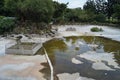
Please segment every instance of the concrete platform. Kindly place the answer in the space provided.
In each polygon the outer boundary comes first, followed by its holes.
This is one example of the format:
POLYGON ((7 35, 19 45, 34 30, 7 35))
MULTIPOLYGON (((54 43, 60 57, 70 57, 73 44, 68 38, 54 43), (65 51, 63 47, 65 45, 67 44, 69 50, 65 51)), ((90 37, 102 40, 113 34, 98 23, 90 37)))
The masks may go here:
POLYGON ((26 48, 24 47, 28 45, 21 45, 20 48, 16 48, 17 45, 14 45, 9 48, 6 48, 5 53, 8 54, 13 54, 26 55, 32 55, 36 54, 36 53, 42 46, 42 44, 40 43, 36 43, 33 45, 27 46, 30 48, 26 48))

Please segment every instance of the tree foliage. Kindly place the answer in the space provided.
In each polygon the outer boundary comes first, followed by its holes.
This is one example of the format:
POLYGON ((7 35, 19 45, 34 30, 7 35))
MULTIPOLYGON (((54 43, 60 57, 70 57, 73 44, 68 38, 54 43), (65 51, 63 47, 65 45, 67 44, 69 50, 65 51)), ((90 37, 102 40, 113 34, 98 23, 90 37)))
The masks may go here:
POLYGON ((114 11, 116 11, 116 8, 118 7, 120 7, 115 5, 117 5, 119 4, 120 5, 120 0, 107 0, 107 15, 110 20, 110 16, 111 18, 114 13, 114 11), (115 6, 117 6, 116 7, 115 9, 115 6))
POLYGON ((2 17, 4 16, 0 17, 0 34, 4 34, 5 32, 9 33, 8 32, 12 31, 15 26, 15 19, 11 17, 2 17))
POLYGON ((54 4, 54 9, 55 9, 54 13, 53 18, 55 22, 59 22, 64 21, 65 17, 65 16, 66 11, 67 7, 68 2, 67 4, 61 3, 59 3, 55 1, 54 4))
POLYGON ((16 17, 23 22, 28 21, 34 22, 37 23, 49 23, 51 21, 58 22, 56 23, 67 22, 100 22, 106 22, 107 19, 113 20, 113 18, 117 20, 120 20, 120 0, 86 0, 88 1, 84 4, 83 9, 81 8, 77 8, 71 9, 66 6, 70 3, 60 3, 55 1, 49 0, 0 0, 0 11, 4 9, 5 13, 5 15, 10 16, 14 16, 16 17))
POLYGON ((24 14, 25 18, 25 19, 30 20, 32 20, 34 22, 44 22, 49 23, 52 17, 53 11, 52 1, 50 0, 25 0, 22 5, 21 8, 21 12, 24 14))
POLYGON ((89 11, 93 11, 91 12, 96 13, 96 8, 94 0, 88 0, 83 7, 85 9, 83 10, 89 11))
POLYGON ((105 14, 106 12, 107 4, 106 0, 95 0, 96 12, 99 13, 105 14))
POLYGON ((119 16, 120 12, 119 14, 120 11, 118 10, 120 9, 119 4, 120 6, 120 0, 87 0, 86 4, 84 6, 84 10, 88 12, 86 13, 91 13, 92 12, 94 13, 92 14, 97 16, 93 19, 97 21, 98 21, 102 22, 100 21, 104 22, 105 22, 105 18, 108 18, 110 21, 111 17, 113 21, 113 18, 117 18, 118 21, 119 19, 120 14, 119 16), (102 20, 103 18, 103 21, 102 20))
POLYGON ((114 9, 114 14, 113 14, 119 21, 120 19, 120 4, 116 4, 113 9, 114 9))
POLYGON ((49 23, 52 17, 53 11, 53 5, 52 0, 5 0, 5 8, 6 10, 11 12, 12 13, 13 13, 18 17, 21 19, 26 20, 31 20, 33 22, 44 22, 49 23))
POLYGON ((4 9, 3 5, 4 7, 4 0, 0 0, 0 15, 3 14, 4 9))

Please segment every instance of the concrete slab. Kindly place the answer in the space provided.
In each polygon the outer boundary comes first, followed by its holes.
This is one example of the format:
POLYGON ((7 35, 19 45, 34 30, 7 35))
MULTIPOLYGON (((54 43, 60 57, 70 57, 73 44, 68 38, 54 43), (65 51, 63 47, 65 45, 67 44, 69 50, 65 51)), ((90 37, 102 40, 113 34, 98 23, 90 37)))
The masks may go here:
POLYGON ((47 63, 47 61, 45 57, 45 55, 28 56, 13 55, 8 55, 4 56, 1 56, 0 59, 0 80, 47 80, 44 78, 44 74, 40 72, 38 72, 44 68, 44 66, 42 66, 42 63, 47 63))
POLYGON ((6 49, 5 52, 7 54, 13 54, 26 55, 32 55, 36 54, 36 53, 42 46, 42 44, 38 43, 40 44, 36 44, 35 42, 35 44, 30 46, 28 45, 21 45, 21 48, 18 49, 17 46, 17 44, 12 46, 11 47, 6 49), (26 47, 28 46, 31 48, 26 49, 24 48, 26 47), (14 48, 12 47, 16 46, 16 48, 14 48), (24 47, 24 46, 25 46, 25 47, 24 47))

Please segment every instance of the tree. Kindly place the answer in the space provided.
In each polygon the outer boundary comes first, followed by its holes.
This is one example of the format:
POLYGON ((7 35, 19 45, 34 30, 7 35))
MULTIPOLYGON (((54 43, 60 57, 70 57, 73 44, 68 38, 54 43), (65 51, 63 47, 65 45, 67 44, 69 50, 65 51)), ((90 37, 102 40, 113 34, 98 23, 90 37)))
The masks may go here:
POLYGON ((54 15, 53 16, 54 20, 58 22, 62 20, 63 22, 65 15, 64 17, 67 7, 68 3, 66 4, 62 3, 54 2, 54 9, 55 7, 54 15))
POLYGON ((6 11, 9 11, 12 15, 13 16, 17 17, 18 18, 23 22, 26 22, 24 21, 28 20, 32 22, 35 22, 37 27, 38 27, 38 23, 44 22, 45 23, 49 23, 51 21, 54 9, 53 11, 53 4, 52 0, 5 0, 5 7, 6 11))
POLYGON ((100 13, 95 16, 95 21, 100 22, 105 22, 106 18, 106 16, 104 14, 100 13))
POLYGON ((0 14, 3 14, 3 12, 4 0, 0 0, 0 14))
POLYGON ((96 13, 96 6, 94 0, 88 0, 83 7, 84 10, 89 11, 95 13, 96 13))
POLYGON ((113 9, 114 9, 114 14, 113 14, 118 20, 119 22, 120 18, 120 4, 116 4, 113 9))
POLYGON ((96 12, 99 13, 106 14, 107 3, 106 0, 95 0, 96 12))
POLYGON ((114 11, 114 8, 116 4, 120 4, 120 0, 107 0, 107 15, 109 20, 110 18, 114 13, 115 9, 114 11))
POLYGON ((8 16, 21 17, 21 9, 22 11, 21 7, 24 5, 22 5, 25 0, 4 0, 4 9, 7 17, 8 16))
POLYGON ((11 17, 1 17, 0 20, 0 34, 3 34, 8 33, 12 31, 13 31, 13 29, 15 26, 15 19, 11 17))
POLYGON ((26 20, 31 20, 33 22, 37 22, 35 23, 42 22, 49 23, 51 20, 53 13, 53 5, 52 0, 27 0, 23 1, 23 2, 21 6, 21 11, 23 14, 26 20))
POLYGON ((88 0, 83 7, 84 11, 85 9, 86 16, 85 17, 87 18, 85 18, 87 22, 95 21, 94 20, 94 18, 97 12, 96 11, 96 5, 94 0, 88 0))
POLYGON ((76 9, 72 9, 72 12, 71 17, 72 15, 71 20, 75 22, 76 22, 80 21, 80 17, 83 16, 82 13, 82 9, 80 8, 74 8, 76 9))
POLYGON ((106 0, 89 0, 85 3, 84 8, 84 10, 89 11, 91 11, 96 14, 100 13, 105 14, 106 13, 106 9, 107 5, 106 0))

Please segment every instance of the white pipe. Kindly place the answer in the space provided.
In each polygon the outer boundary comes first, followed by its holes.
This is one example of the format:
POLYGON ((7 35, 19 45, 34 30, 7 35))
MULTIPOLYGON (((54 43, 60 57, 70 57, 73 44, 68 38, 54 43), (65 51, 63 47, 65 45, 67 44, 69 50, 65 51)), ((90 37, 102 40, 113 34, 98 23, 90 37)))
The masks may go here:
POLYGON ((51 70, 51 80, 54 80, 53 67, 51 62, 48 56, 48 55, 46 50, 43 46, 45 54, 46 57, 51 70))

